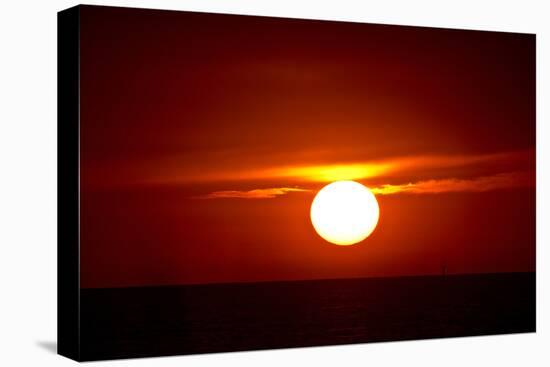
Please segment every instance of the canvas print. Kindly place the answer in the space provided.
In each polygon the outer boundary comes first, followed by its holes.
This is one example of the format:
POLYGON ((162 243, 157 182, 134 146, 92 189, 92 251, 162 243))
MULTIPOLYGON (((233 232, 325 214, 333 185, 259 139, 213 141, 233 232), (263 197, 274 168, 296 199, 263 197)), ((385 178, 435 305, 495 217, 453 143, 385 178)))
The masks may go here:
POLYGON ((60 244, 60 353, 79 360, 109 359, 531 332, 535 329, 535 35, 511 33, 92 6, 80 6, 60 13, 60 126, 60 244))

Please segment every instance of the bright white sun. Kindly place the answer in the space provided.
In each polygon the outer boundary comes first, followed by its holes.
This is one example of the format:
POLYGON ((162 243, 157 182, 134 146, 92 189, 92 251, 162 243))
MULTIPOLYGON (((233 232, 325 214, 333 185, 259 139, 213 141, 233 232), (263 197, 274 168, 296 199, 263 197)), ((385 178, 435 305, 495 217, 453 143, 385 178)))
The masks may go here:
POLYGON ((368 188, 359 183, 352 181, 336 181, 324 187, 318 192, 313 201, 311 207, 311 221, 317 233, 323 238, 329 242, 339 245, 351 245, 362 241, 370 235, 374 230, 378 222, 379 216, 379 207, 376 198, 368 188))

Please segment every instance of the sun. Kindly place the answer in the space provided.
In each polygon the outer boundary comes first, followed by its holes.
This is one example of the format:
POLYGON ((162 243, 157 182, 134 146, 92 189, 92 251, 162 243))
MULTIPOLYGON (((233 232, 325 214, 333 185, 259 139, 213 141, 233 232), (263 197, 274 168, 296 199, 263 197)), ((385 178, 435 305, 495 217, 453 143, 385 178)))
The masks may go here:
POLYGON ((379 217, 379 208, 378 203, 374 195, 368 188, 361 184, 354 181, 336 181, 324 187, 318 192, 313 201, 311 207, 311 219, 313 226, 318 234, 324 239, 331 243, 338 245, 352 245, 361 242, 373 232, 377 225, 379 217))

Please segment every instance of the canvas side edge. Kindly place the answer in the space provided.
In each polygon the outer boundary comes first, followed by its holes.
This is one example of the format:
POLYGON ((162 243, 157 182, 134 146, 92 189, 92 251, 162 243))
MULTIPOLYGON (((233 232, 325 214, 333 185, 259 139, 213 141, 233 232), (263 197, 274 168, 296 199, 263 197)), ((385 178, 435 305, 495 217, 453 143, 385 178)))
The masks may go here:
POLYGON ((58 172, 57 197, 58 211, 57 218, 58 222, 57 227, 57 302, 57 354, 76 360, 80 360, 79 291, 79 135, 79 46, 80 8, 77 6, 57 13, 57 40, 58 44, 57 79, 58 86, 57 97, 57 135, 58 141, 57 154, 58 172))

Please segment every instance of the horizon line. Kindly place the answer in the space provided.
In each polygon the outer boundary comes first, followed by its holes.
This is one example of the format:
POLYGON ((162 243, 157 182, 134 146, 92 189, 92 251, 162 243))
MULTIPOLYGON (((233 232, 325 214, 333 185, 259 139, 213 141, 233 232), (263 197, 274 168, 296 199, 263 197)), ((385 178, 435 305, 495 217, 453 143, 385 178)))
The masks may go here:
POLYGON ((448 273, 444 274, 438 273, 411 275, 379 276, 361 277, 329 278, 298 279, 276 280, 243 281, 227 282, 214 282, 192 283, 179 283, 169 284, 147 285, 133 285, 123 286, 101 287, 79 287, 80 290, 85 290, 120 289, 145 288, 164 288, 175 287, 198 286, 234 285, 248 284, 279 283, 304 282, 327 281, 354 280, 381 279, 412 278, 419 278, 423 277, 440 278, 467 276, 492 275, 515 274, 536 274, 536 269, 531 271, 513 271, 491 272, 454 273, 448 273))

